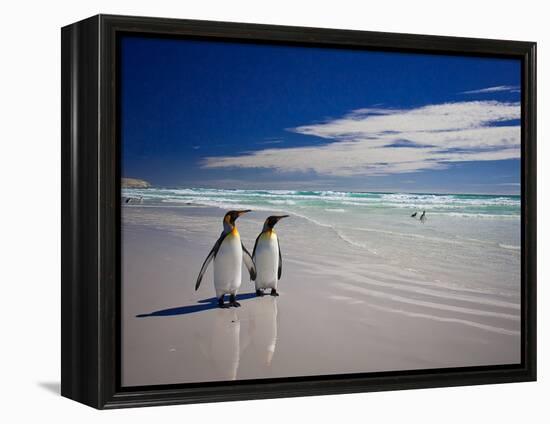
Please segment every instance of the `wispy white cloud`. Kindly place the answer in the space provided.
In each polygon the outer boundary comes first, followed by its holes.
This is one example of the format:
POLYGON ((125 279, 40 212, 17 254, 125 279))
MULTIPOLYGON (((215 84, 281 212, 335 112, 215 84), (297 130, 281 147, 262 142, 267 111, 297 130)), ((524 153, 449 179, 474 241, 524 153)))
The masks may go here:
POLYGON ((320 123, 296 127, 288 130, 301 134, 323 138, 323 143, 315 146, 279 148, 271 148, 230 156, 205 158, 202 166, 206 168, 269 168, 282 172, 312 171, 318 174, 332 176, 383 175, 406 173, 432 169, 444 169, 454 162, 498 160, 520 158, 520 126, 509 122, 520 118, 520 104, 491 101, 473 101, 431 105, 410 109, 367 108, 355 110, 343 117, 320 123))
POLYGON ((500 86, 496 86, 479 89, 461 92, 461 94, 481 94, 501 92, 510 92, 517 93, 521 92, 519 86, 502 85, 500 86))

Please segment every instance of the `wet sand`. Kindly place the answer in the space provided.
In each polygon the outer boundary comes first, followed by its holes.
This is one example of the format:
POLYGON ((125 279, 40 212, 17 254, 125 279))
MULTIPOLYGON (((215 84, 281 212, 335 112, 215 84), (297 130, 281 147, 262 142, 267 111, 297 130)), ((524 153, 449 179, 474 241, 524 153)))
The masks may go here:
MULTIPOLYGON (((283 275, 279 285, 280 297, 255 298, 253 283, 244 278, 238 299, 242 307, 222 310, 216 307, 210 267, 198 292, 194 291, 195 280, 203 261, 220 233, 223 210, 216 208, 136 205, 123 208, 122 337, 122 385, 129 386, 368 372, 518 363, 520 359, 520 324, 519 289, 505 284, 498 291, 500 275, 491 270, 477 276, 475 284, 460 284, 462 270, 473 264, 460 264, 437 275, 429 264, 416 263, 414 268, 405 268, 388 259, 337 238, 330 231, 299 217, 290 218, 276 226, 283 253, 283 275)), ((237 221, 245 245, 250 250, 268 212, 254 212, 237 221)))

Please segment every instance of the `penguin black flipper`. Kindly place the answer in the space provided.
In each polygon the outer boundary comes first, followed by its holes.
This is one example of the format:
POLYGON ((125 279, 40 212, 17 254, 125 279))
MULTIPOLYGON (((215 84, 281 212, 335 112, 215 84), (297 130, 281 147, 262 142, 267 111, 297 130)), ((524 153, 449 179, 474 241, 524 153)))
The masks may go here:
POLYGON ((277 238, 278 248, 279 257, 278 270, 278 280, 280 280, 282 273, 282 256, 281 252, 280 243, 278 239, 277 238))
POLYGON ((222 243, 225 238, 229 233, 222 233, 217 241, 206 258, 202 266, 197 279, 195 287, 195 290, 198 290, 202 280, 203 276, 207 269, 210 263, 215 257, 222 243))
POLYGON ((258 242, 260 238, 263 233, 263 232, 259 234, 256 239, 255 242, 253 250, 252 257, 253 258, 255 257, 255 253, 257 246, 258 242))
POLYGON ((256 279, 256 270, 254 262, 251 255, 245 247, 243 243, 241 241, 241 244, 243 252, 243 260, 248 271, 249 271, 251 281, 256 279))

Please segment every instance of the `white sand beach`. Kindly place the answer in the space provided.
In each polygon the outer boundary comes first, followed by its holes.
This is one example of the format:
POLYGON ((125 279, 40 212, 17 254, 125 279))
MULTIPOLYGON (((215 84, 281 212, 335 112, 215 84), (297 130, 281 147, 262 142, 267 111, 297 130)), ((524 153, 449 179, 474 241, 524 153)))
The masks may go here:
MULTIPOLYGON (((518 220, 480 220, 432 215, 425 225, 412 219, 405 208, 399 217, 380 211, 356 222, 336 207, 317 222, 288 208, 290 217, 277 225, 283 256, 283 272, 279 287, 280 297, 257 297, 243 267, 243 281, 238 298, 241 308, 217 309, 210 268, 198 292, 194 290, 195 280, 204 259, 219 235, 225 209, 185 204, 150 202, 145 203, 123 207, 122 282, 122 385, 132 386, 419 369, 519 363, 520 359, 520 254, 514 246, 518 220), (505 243, 492 238, 493 233, 504 234, 505 243), (327 225, 330 220, 341 225, 327 225)), ((278 207, 271 211, 266 207, 247 214, 237 221, 242 240, 250 251, 266 217, 286 209, 278 207)))

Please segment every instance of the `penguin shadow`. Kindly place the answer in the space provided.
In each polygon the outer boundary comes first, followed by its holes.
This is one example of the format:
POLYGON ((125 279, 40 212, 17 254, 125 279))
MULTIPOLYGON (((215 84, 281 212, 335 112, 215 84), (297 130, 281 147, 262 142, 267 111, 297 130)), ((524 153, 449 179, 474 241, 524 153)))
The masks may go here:
MULTIPOLYGON (((156 311, 148 313, 140 314, 136 315, 137 318, 153 317, 157 316, 176 316, 185 315, 219 308, 218 307, 218 299, 215 297, 199 300, 197 304, 190 305, 171 308, 156 311)), ((255 292, 249 293, 237 294, 236 299, 239 301, 245 300, 256 297, 255 292)))

